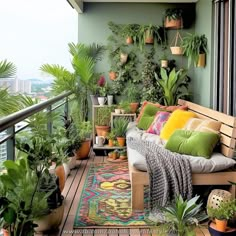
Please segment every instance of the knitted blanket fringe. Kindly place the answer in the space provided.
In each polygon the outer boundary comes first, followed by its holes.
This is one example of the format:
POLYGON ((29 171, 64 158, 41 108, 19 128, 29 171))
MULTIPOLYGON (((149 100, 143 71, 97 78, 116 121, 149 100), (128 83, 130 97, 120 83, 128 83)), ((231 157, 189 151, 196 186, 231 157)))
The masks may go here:
POLYGON ((127 145, 131 148, 136 150, 146 158, 148 172, 149 174, 150 188, 149 195, 150 199, 149 203, 150 211, 152 212, 157 210, 159 206, 167 206, 169 202, 173 200, 176 196, 180 194, 185 199, 190 199, 192 196, 192 186, 191 167, 189 161, 180 154, 171 152, 163 147, 156 144, 152 142, 141 140, 136 139, 129 137, 127 140, 127 145))

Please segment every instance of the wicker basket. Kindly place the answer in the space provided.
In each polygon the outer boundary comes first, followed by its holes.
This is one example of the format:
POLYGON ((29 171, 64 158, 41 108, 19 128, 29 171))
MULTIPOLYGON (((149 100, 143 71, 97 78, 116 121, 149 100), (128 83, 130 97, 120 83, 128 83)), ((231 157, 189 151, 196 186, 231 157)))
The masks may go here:
POLYGON ((225 202, 231 200, 232 198, 232 194, 230 192, 220 189, 216 189, 212 190, 208 197, 207 206, 207 207, 218 208, 221 203, 221 202, 225 202))
POLYGON ((183 48, 180 46, 182 41, 183 41, 181 36, 179 32, 177 31, 176 35, 175 36, 172 41, 170 46, 171 52, 174 55, 183 55, 183 48))

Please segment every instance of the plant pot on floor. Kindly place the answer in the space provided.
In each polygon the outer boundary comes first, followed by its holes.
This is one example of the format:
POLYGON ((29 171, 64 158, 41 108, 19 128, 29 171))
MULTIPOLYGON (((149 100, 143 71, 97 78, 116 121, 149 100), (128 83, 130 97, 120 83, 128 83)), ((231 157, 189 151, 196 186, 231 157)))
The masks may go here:
POLYGON ((208 229, 211 235, 212 236, 235 236, 236 234, 236 228, 227 228, 225 232, 220 232, 220 231, 216 229, 216 224, 214 222, 210 221, 208 224, 208 229))
POLYGON ((35 228, 35 231, 38 233, 47 231, 52 230, 57 230, 60 225, 62 221, 64 212, 64 197, 62 196, 61 195, 62 199, 61 204, 56 208, 51 210, 51 212, 47 215, 44 216, 36 221, 34 222, 39 226, 35 228))
POLYGON ((88 158, 88 157, 90 150, 91 145, 91 141, 92 140, 88 139, 82 142, 80 147, 76 152, 76 156, 77 160, 80 160, 88 158))

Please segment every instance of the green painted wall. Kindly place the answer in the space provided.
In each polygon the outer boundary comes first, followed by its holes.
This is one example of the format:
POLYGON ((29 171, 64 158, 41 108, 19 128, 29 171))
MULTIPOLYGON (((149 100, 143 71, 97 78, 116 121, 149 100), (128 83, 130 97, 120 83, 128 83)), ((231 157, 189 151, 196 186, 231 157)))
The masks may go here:
POLYGON ((213 45, 212 42, 212 1, 210 0, 199 0, 196 5, 196 13, 195 32, 198 34, 205 34, 208 40, 208 52, 206 60, 206 67, 204 68, 194 68, 194 72, 193 73, 194 77, 193 84, 193 101, 199 104, 209 107, 211 107, 212 103, 212 82, 211 59, 212 49, 211 49, 213 45))
MULTIPOLYGON (((84 3, 84 13, 78 15, 78 42, 86 43, 89 44, 94 42, 101 44, 107 44, 107 39, 111 32, 108 27, 107 22, 112 21, 117 24, 127 24, 131 23, 144 24, 153 24, 162 25, 163 14, 167 8, 174 7, 174 4, 148 3, 136 3, 138 4, 130 3, 84 3)), ((106 56, 103 61, 98 64, 97 68, 99 72, 103 72, 108 79, 108 74, 110 62, 108 60, 106 56)), ((171 56, 167 59, 175 59, 178 68, 187 66, 187 62, 185 57, 179 56, 171 56)), ((169 44, 177 30, 169 30, 168 32, 169 44)), ((182 36, 187 32, 194 32, 194 28, 193 26, 181 31, 182 36)), ((194 4, 178 4, 178 7, 185 8, 189 8, 191 5, 194 9, 194 4)), ((193 78, 193 70, 190 70, 189 73, 190 77, 193 78)))

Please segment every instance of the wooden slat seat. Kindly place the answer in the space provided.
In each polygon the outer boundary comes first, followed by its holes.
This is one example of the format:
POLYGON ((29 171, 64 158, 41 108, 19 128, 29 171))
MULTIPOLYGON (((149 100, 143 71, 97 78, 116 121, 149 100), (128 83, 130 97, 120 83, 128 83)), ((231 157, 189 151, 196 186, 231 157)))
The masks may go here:
MULTIPOLYGON (((198 117, 204 119, 209 119, 222 122, 220 131, 221 137, 220 143, 221 145, 221 153, 225 156, 229 158, 233 157, 235 153, 236 135, 236 118, 208 108, 204 107, 188 101, 182 100, 178 100, 178 105, 184 105, 188 106, 188 110, 192 111, 197 114, 198 117)), ((231 185, 228 181, 236 182, 236 172, 229 170, 224 170, 224 171, 209 173, 202 173, 192 174, 192 181, 193 185, 230 185, 230 191, 234 198, 236 193, 235 185, 231 185)), ((144 186, 149 184, 149 177, 147 172, 139 171, 134 166, 129 165, 129 169, 131 182, 132 200, 132 210, 143 210, 144 206, 144 186)))

